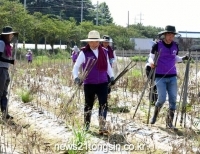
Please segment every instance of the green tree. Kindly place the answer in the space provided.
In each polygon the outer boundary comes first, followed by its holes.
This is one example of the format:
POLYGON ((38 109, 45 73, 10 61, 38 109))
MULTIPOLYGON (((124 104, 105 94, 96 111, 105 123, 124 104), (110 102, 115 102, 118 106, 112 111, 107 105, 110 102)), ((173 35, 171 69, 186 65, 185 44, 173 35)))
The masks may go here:
POLYGON ((12 26, 14 30, 18 31, 19 33, 19 40, 23 40, 25 39, 23 34, 29 31, 29 27, 31 26, 29 21, 30 21, 32 17, 31 16, 27 14, 26 9, 25 11, 22 5, 23 4, 13 1, 1 0, 0 5, 0 17, 1 21, 0 23, 0 27, 3 27, 7 25, 12 26))
POLYGON ((152 26, 145 26, 141 24, 136 24, 134 25, 133 25, 128 26, 136 31, 138 31, 141 35, 141 37, 150 38, 155 38, 158 33, 159 32, 163 30, 163 28, 152 26))
MULTIPOLYGON (((48 14, 50 14, 55 18, 69 20, 72 16, 79 24, 81 21, 81 0, 37 0, 35 1, 31 0, 27 0, 26 5, 27 3, 27 10, 32 14, 35 12, 40 12, 45 15, 48 14)), ((91 13, 91 10, 95 9, 90 0, 84 0, 83 3, 83 20, 86 21, 92 21, 94 18, 94 14, 91 13)), ((20 0, 21 3, 24 4, 24 0, 20 0)))
POLYGON ((105 25, 111 23, 113 23, 113 18, 111 17, 111 13, 110 13, 108 5, 104 2, 102 4, 101 2, 99 6, 95 13, 97 13, 97 11, 98 9, 98 21, 99 25, 105 25))
POLYGON ((31 25, 30 29, 31 33, 30 31, 28 39, 31 40, 35 43, 35 49, 37 52, 37 45, 39 42, 43 37, 45 32, 43 28, 43 20, 44 22, 47 18, 47 16, 43 16, 41 13, 37 12, 36 11, 33 15, 33 19, 34 20, 30 21, 32 26, 31 25))

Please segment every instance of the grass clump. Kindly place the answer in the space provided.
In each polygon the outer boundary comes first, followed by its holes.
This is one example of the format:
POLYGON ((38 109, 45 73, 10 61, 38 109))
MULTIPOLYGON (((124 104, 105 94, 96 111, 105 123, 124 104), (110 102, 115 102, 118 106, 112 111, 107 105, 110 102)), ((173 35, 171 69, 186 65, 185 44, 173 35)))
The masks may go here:
POLYGON ((30 91, 23 91, 20 93, 20 97, 23 103, 28 103, 32 101, 33 99, 33 97, 30 91))
POLYGON ((130 58, 136 62, 140 62, 138 61, 142 62, 146 62, 148 58, 147 56, 135 56, 130 58))

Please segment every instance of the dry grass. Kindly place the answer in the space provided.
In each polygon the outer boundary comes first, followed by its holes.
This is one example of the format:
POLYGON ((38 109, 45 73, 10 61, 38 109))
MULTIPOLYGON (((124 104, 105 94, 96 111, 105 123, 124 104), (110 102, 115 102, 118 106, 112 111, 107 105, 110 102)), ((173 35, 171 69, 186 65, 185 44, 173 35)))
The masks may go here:
MULTIPOLYGON (((53 114, 56 120, 61 111, 70 98, 75 89, 71 77, 71 70, 72 68, 69 62, 60 62, 50 61, 47 63, 35 65, 34 67, 28 67, 22 63, 16 72, 13 83, 12 92, 12 97, 19 101, 21 100, 14 95, 20 89, 27 89, 35 99, 28 104, 37 111, 41 112, 46 111, 49 116, 53 114)), ((157 143, 153 137, 155 135, 149 136, 144 136, 143 139, 138 140, 137 130, 131 137, 125 128, 131 123, 139 123, 141 128, 145 126, 148 112, 148 100, 147 93, 143 98, 138 113, 134 121, 132 121, 132 117, 135 107, 137 104, 142 90, 146 80, 143 70, 145 65, 143 62, 143 69, 140 64, 139 64, 122 78, 119 81, 113 88, 109 101, 110 110, 108 111, 117 119, 122 119, 125 121, 113 122, 116 120, 107 123, 112 135, 107 139, 100 138, 107 142, 118 142, 121 144, 125 142, 135 144, 139 142, 145 144, 147 148, 143 151, 135 151, 131 153, 165 153, 164 151, 156 148, 155 147, 157 143)), ((5 152, 9 145, 12 151, 17 151, 25 153, 56 153, 54 147, 56 143, 62 142, 61 139, 44 133, 32 124, 24 120, 22 116, 17 118, 16 126, 11 125, 7 122, 1 122, 1 143, 5 148, 1 149, 1 152, 5 152)), ((69 104, 60 118, 65 123, 66 128, 70 128, 68 132, 72 132, 72 128, 76 130, 83 124, 82 118, 83 114, 84 99, 83 98, 83 91, 81 88, 69 104)), ((198 134, 192 124, 190 129, 183 129, 181 137, 185 140, 180 145, 171 143, 172 153, 181 153, 183 148, 190 153, 192 152, 194 146, 199 148, 200 139, 198 134)), ((198 93, 198 85, 190 84, 192 88, 189 100, 191 107, 187 113, 192 119, 199 116, 200 111, 199 108, 197 95, 198 93)), ((185 64, 178 64, 178 84, 179 90, 179 95, 184 76, 185 64)), ((162 127, 158 131, 165 131, 165 129, 161 130, 164 126, 167 106, 164 106, 159 116, 157 124, 162 127)), ((119 71, 122 70, 126 62, 125 60, 118 68, 119 71)), ((166 132, 175 137, 177 134, 170 132, 166 132)), ((96 102, 93 109, 98 109, 98 106, 96 102)), ((195 68, 195 64, 191 64, 191 69, 195 68)), ((194 76, 191 72, 190 76, 194 76)))

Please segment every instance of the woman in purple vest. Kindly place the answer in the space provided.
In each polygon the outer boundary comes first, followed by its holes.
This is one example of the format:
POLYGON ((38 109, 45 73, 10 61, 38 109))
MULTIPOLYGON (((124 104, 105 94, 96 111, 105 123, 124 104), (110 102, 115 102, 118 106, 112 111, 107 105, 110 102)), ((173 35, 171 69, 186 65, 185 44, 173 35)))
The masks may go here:
POLYGON ((176 62, 182 62, 182 60, 188 60, 188 56, 180 57, 178 55, 179 50, 178 45, 176 42, 174 42, 175 35, 177 35, 175 27, 169 25, 165 27, 165 30, 159 33, 159 36, 164 36, 164 39, 157 42, 152 48, 150 55, 149 62, 152 68, 154 68, 155 67, 153 59, 154 59, 155 53, 156 52, 158 51, 160 55, 159 56, 158 61, 156 66, 155 79, 158 94, 158 98, 156 103, 155 106, 154 114, 151 120, 151 124, 154 124, 156 121, 156 119, 161 108, 165 102, 166 100, 166 94, 168 94, 169 106, 169 107, 166 119, 166 126, 169 128, 175 129, 172 123, 173 123, 174 113, 176 109, 177 90, 177 76, 176 65, 175 67, 176 62))
POLYGON ((80 85, 81 82, 78 76, 78 71, 80 66, 82 65, 83 69, 85 68, 88 61, 90 58, 97 60, 96 64, 94 66, 91 70, 88 75, 83 82, 84 84, 85 105, 84 110, 84 120, 85 130, 88 131, 90 126, 91 114, 94 103, 95 97, 95 95, 97 95, 99 103, 99 133, 101 134, 108 133, 105 127, 105 125, 108 107, 107 101, 108 87, 108 81, 107 74, 110 76, 111 80, 111 84, 114 84, 114 75, 111 67, 109 61, 108 56, 106 51, 101 47, 99 42, 103 40, 101 38, 100 40, 100 35, 98 31, 92 30, 94 31, 90 31, 88 35, 88 39, 82 40, 80 41, 88 42, 88 44, 83 48, 81 50, 72 71, 73 75, 74 80, 75 78, 75 83, 80 85))
POLYGON ((6 119, 13 119, 13 117, 8 114, 8 108, 7 110, 8 105, 8 101, 7 97, 8 91, 8 87, 10 82, 9 71, 10 64, 15 64, 15 60, 12 57, 12 48, 11 44, 10 44, 14 36, 16 36, 19 34, 16 32, 14 32, 10 26, 5 26, 7 27, 4 27, 2 32, 0 35, 0 98, 1 110, 3 117, 1 117, 5 120, 6 119))
MULTIPOLYGON (((115 59, 114 55, 114 51, 113 50, 109 44, 110 43, 112 43, 112 39, 107 35, 104 35, 103 37, 104 41, 102 41, 102 46, 107 52, 109 60, 109 61, 112 68, 112 65, 115 59)), ((111 91, 111 88, 108 88, 108 95, 111 91)), ((110 82, 110 78, 108 74, 108 84, 110 82)))
POLYGON ((77 58, 79 54, 79 50, 80 51, 78 47, 76 46, 75 45, 73 49, 72 47, 73 53, 72 51, 72 56, 71 56, 73 63, 75 63, 77 58))
POLYGON ((28 62, 28 63, 32 63, 32 51, 29 49, 27 54, 26 55, 28 62))

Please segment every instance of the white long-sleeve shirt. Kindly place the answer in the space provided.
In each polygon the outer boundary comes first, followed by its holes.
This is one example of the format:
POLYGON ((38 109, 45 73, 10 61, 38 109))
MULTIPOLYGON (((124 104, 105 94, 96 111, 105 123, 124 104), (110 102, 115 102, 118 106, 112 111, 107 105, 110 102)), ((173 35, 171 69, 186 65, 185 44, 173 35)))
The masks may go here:
MULTIPOLYGON (((78 72, 81 65, 86 62, 86 59, 84 53, 81 51, 79 54, 79 55, 75 63, 72 71, 73 77, 74 79, 78 77, 78 72)), ((107 59, 108 67, 107 72, 109 76, 110 77, 114 77, 114 74, 109 62, 108 56, 107 54, 107 59)), ((94 49, 96 50, 92 50, 96 57, 98 58, 98 51, 99 53, 98 49, 94 49)))

